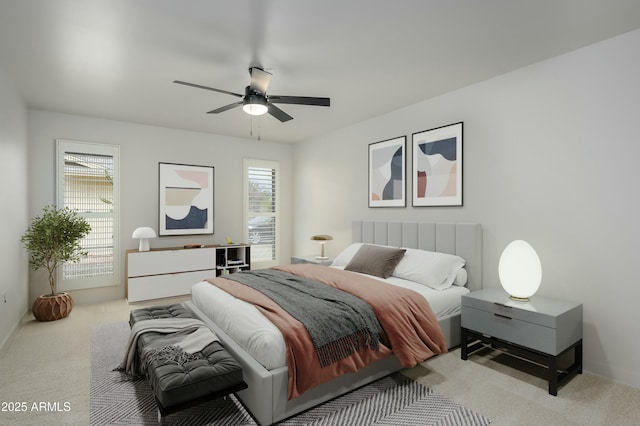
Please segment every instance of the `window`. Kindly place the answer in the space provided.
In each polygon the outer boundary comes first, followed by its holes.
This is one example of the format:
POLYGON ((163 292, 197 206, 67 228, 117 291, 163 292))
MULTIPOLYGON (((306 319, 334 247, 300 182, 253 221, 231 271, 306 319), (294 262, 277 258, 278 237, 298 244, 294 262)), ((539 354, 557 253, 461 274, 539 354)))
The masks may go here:
POLYGON ((57 283, 59 290, 74 290, 115 285, 119 284, 119 213, 119 146, 57 140, 57 172, 56 176, 57 202, 58 207, 69 207, 78 211, 79 215, 87 219, 91 227, 90 234, 81 241, 82 249, 88 252, 88 256, 76 263, 65 263, 58 271, 57 283))
POLYGON ((246 239, 251 246, 251 262, 253 268, 262 268, 277 265, 279 261, 279 168, 278 162, 244 159, 244 187, 246 239))

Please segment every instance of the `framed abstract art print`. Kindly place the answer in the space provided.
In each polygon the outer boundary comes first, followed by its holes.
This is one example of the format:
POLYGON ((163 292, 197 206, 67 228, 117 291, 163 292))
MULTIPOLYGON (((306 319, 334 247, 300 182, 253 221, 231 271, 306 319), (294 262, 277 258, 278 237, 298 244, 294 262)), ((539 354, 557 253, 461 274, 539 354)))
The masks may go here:
POLYGON ((412 134, 412 206, 462 206, 462 201, 463 140, 463 123, 460 122, 412 134))
POLYGON ((180 235, 214 234, 214 166, 200 166, 166 163, 159 163, 159 236, 180 235))
POLYGON ((405 197, 406 191, 406 136, 404 136, 375 143, 369 144, 369 190, 368 203, 369 207, 406 207, 406 201, 405 197))

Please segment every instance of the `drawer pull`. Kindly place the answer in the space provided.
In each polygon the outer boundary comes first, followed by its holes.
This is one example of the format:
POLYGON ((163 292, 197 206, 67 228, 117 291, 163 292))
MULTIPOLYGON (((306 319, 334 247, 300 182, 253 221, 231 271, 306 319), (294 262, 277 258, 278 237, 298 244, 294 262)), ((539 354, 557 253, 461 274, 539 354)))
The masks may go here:
POLYGON ((495 316, 506 319, 511 320, 512 318, 507 316, 495 313, 494 312, 494 316, 495 316))
POLYGON ((511 309, 512 307, 498 302, 494 302, 495 305, 505 308, 511 309))

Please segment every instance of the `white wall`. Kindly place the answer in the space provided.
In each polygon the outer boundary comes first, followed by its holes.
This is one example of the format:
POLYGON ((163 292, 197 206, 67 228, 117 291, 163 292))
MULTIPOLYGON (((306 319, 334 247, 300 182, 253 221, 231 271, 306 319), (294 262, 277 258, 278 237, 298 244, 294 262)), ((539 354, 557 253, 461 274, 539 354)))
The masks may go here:
MULTIPOLYGON (((158 162, 215 166, 215 189, 214 236, 159 237, 150 242, 151 247, 172 247, 192 243, 214 244, 224 242, 227 235, 235 241, 242 241, 244 228, 242 218, 243 200, 243 158, 254 158, 280 161, 283 190, 281 196, 282 214, 281 243, 281 257, 286 260, 291 256, 292 166, 292 145, 244 139, 72 115, 32 110, 29 113, 29 142, 30 146, 29 165, 29 203, 30 217, 40 214, 42 206, 55 203, 54 183, 55 169, 55 139, 62 139, 120 145, 121 169, 121 247, 122 283, 118 286, 71 292, 77 304, 124 298, 124 254, 127 249, 137 248, 138 241, 131 238, 132 231, 139 226, 150 226, 158 230, 158 162)), ((31 273, 30 300, 46 291, 48 285, 43 274, 31 273)))
POLYGON ((27 109, 19 93, 1 67, 0 68, 0 196, 2 200, 2 209, 0 209, 0 269, 2 276, 0 283, 0 348, 3 347, 17 327, 28 308, 28 256, 19 240, 28 226, 27 215, 28 198, 27 189, 27 109), (3 302, 5 294, 7 302, 3 302))
POLYGON ((577 301, 584 303, 584 369, 640 388, 640 373, 637 369, 640 345, 634 338, 640 334, 637 306, 640 295, 638 259, 640 252, 640 229, 637 225, 640 200, 637 186, 640 181, 640 122, 638 118, 640 94, 640 30, 600 43, 299 144, 295 147, 294 226, 294 254, 314 253, 317 249, 308 237, 315 233, 331 233, 337 240, 327 248, 333 256, 350 242, 350 221, 355 218, 376 219, 480 222, 484 230, 484 286, 498 287, 497 265, 502 250, 513 239, 527 239, 537 250, 543 265, 542 295, 577 301), (411 153, 411 133, 460 121, 464 121, 464 207, 411 208, 410 195, 407 208, 368 209, 367 205, 367 144, 407 134, 411 153))

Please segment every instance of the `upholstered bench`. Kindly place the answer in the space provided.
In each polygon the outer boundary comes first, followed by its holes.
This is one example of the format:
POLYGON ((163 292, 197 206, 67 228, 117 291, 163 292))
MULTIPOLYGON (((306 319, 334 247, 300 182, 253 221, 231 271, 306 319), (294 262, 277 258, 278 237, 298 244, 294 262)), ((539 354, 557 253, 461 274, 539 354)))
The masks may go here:
POLYGON ((166 318, 194 318, 193 314, 184 306, 181 304, 172 304, 174 305, 157 306, 133 310, 130 313, 129 325, 133 326, 136 322, 144 320, 166 318))
MULTIPOLYGON (((147 375, 158 406, 159 416, 159 421, 162 422, 162 417, 191 406, 233 393, 246 388, 241 367, 238 363, 224 348, 218 341, 211 343, 195 354, 199 359, 187 362, 181 365, 174 361, 160 360, 152 361, 147 368, 147 375)), ((194 318, 193 314, 181 304, 158 306, 135 310, 130 313, 130 326, 139 321, 162 318, 194 318)), ((138 341, 138 354, 142 353, 143 348, 158 338, 165 337, 166 333, 148 332, 141 335, 138 341)))

